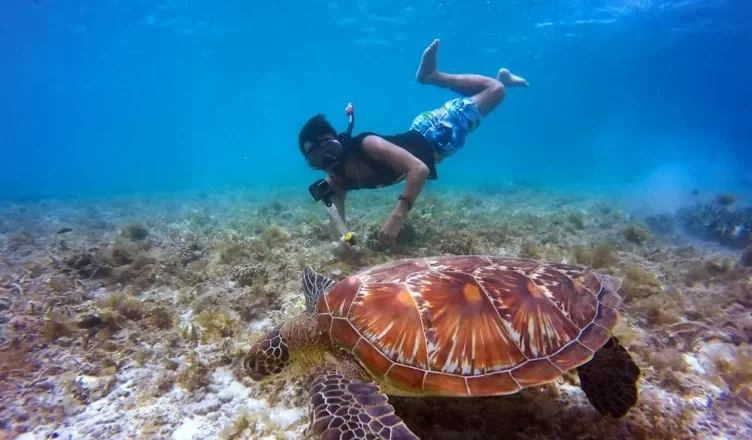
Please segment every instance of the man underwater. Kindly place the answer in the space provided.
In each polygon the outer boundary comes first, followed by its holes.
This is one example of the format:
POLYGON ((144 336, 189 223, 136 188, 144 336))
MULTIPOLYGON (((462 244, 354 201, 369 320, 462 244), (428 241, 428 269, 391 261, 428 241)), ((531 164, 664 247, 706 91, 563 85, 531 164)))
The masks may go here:
POLYGON ((442 107, 418 115, 407 132, 385 136, 370 132, 364 132, 354 137, 344 134, 339 135, 321 113, 309 119, 299 133, 299 148, 310 167, 327 172, 326 182, 330 186, 331 201, 344 221, 345 215, 344 205, 346 193, 351 190, 381 188, 405 180, 405 185, 390 215, 380 226, 379 239, 384 244, 393 245, 404 221, 419 196, 426 179, 433 180, 437 178, 436 165, 462 148, 468 134, 476 129, 480 124, 504 99, 506 87, 528 87, 528 81, 501 68, 495 79, 477 74, 449 74, 437 70, 437 55, 439 40, 435 39, 424 51, 415 79, 420 83, 449 89, 463 96, 446 102, 442 107))

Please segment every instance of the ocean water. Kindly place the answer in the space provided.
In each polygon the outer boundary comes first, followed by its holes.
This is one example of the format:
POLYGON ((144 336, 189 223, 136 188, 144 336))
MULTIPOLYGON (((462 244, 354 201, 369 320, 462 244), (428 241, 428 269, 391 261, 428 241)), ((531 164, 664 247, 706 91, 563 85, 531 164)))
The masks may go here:
POLYGON ((442 39, 438 67, 449 72, 470 72, 493 75, 502 65, 530 80, 531 89, 509 91, 504 102, 471 138, 464 151, 441 166, 441 186, 518 181, 569 188, 618 189, 643 184, 694 189, 751 191, 738 180, 749 173, 750 132, 748 106, 750 99, 750 6, 741 0, 669 1, 567 1, 375 2, 104 1, 9 0, 3 3, 0 19, 0 83, 2 144, 5 168, 0 181, 3 197, 79 196, 135 191, 201 190, 254 184, 304 185, 318 176, 306 167, 296 148, 297 134, 305 119, 321 111, 342 131, 346 125, 343 108, 352 101, 357 110, 357 131, 397 132, 406 130, 417 113, 437 107, 454 96, 451 92, 417 84, 413 78, 422 49, 434 38, 442 39))
MULTIPOLYGON (((420 439, 752 439, 752 145, 752 4, 743 0, 482 0, 452 1, 1 0, 0 11, 0 351, 0 439, 300 439, 308 422, 307 391, 301 378, 261 385, 249 379, 243 357, 268 326, 296 321, 305 308, 300 272, 307 266, 335 280, 355 275, 380 264, 399 259, 481 254, 506 259, 506 271, 529 260, 578 265, 616 278, 619 322, 604 322, 639 366, 639 399, 624 418, 606 418, 593 409, 575 372, 543 380, 513 395, 485 399, 389 398, 397 413, 420 439), (388 135, 406 131, 416 116, 458 96, 451 91, 417 83, 414 76, 424 48, 438 37, 438 70, 494 76, 501 66, 528 80, 530 88, 507 88, 504 101, 468 138, 464 148, 438 165, 439 180, 427 182, 393 247, 378 242, 378 230, 391 211, 402 185, 348 195, 346 223, 358 240, 353 247, 328 234, 326 210, 309 198, 307 186, 324 175, 308 168, 297 147, 298 132, 309 117, 323 112, 339 131, 346 129, 345 105, 354 103, 356 129, 388 135)), ((523 298, 537 278, 519 267, 515 276, 530 275, 528 287, 517 286, 510 295, 523 298)), ((530 316, 522 320, 528 330, 558 326, 530 316)), ((475 308, 460 302, 450 309, 460 319, 475 308)))

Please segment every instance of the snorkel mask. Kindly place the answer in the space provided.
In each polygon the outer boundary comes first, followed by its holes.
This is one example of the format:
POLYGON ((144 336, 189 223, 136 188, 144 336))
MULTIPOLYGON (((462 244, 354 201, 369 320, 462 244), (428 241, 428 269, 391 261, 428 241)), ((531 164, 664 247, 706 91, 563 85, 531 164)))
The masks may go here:
POLYGON ((306 161, 311 168, 319 170, 324 170, 338 163, 345 155, 345 149, 342 142, 350 138, 354 125, 354 111, 351 103, 346 107, 345 112, 348 117, 348 127, 346 131, 336 136, 330 135, 325 135, 317 139, 317 143, 310 147, 305 154, 306 161))
POLYGON ((338 138, 330 135, 326 135, 318 139, 318 143, 309 148, 306 154, 306 162, 311 168, 319 170, 324 170, 339 162, 343 155, 344 151, 344 147, 338 138))

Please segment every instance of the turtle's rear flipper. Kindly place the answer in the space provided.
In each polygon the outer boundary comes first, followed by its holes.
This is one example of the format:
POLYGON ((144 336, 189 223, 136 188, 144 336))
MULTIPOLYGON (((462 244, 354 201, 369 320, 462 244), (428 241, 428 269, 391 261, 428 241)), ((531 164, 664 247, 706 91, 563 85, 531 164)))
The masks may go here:
POLYGON ((624 416, 636 403, 638 398, 637 381, 640 375, 640 370, 625 348, 621 346, 616 338, 612 337, 603 347, 596 352, 592 360, 577 368, 581 386, 593 407, 604 415, 608 415, 618 418, 624 416))
POLYGON ((311 384, 309 392, 310 401, 309 408, 310 425, 309 430, 323 440, 342 440, 346 439, 359 440, 371 439, 378 440, 419 440, 419 438, 409 430, 400 417, 395 414, 392 406, 387 403, 387 399, 378 386, 357 380, 350 380, 338 374, 331 373, 318 376, 311 384))

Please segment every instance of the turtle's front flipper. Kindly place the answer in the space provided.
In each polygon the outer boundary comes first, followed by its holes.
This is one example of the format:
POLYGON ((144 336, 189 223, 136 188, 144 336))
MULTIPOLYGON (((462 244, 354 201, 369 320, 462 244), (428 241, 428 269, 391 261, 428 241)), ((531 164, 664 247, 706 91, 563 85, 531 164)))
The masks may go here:
POLYGON ((309 429, 322 440, 342 440, 346 439, 361 440, 419 440, 419 438, 409 430, 400 417, 395 414, 392 406, 388 404, 387 399, 378 386, 356 379, 349 379, 342 375, 333 371, 320 374, 313 380, 309 392, 310 401, 309 414, 311 424, 309 429))
POLYGON ((625 415, 636 403, 638 398, 637 381, 640 375, 640 370, 625 348, 621 346, 616 338, 612 337, 602 348, 597 351, 591 361, 577 368, 578 374, 582 388, 592 405, 602 414, 619 418, 625 415))
POLYGON ((304 269, 303 276, 303 285, 306 302, 306 308, 308 312, 314 312, 316 308, 316 303, 321 295, 332 286, 337 283, 334 280, 316 272, 309 266, 304 269))

